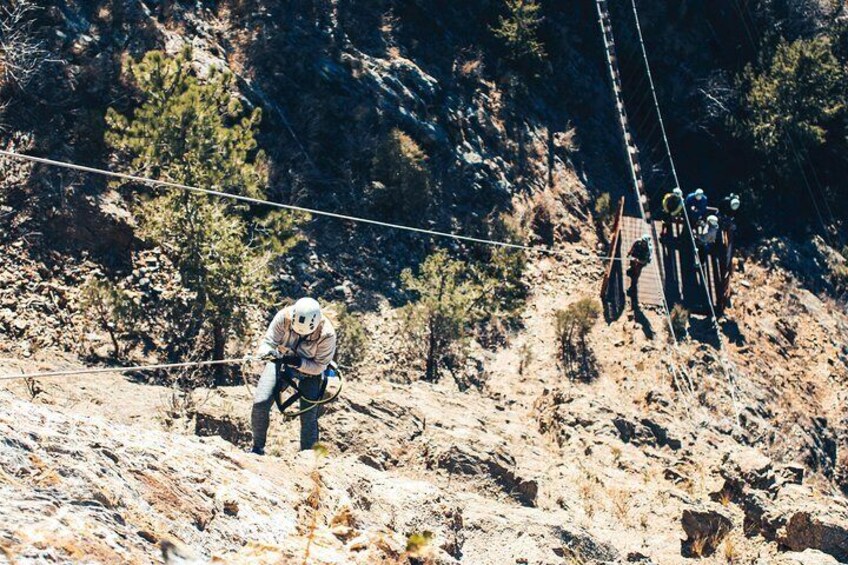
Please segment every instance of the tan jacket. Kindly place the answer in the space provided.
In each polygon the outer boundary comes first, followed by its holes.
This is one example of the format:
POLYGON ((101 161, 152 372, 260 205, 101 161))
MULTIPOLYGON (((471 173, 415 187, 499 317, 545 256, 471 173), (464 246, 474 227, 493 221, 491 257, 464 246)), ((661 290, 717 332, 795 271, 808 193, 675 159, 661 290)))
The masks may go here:
POLYGON ((290 352, 296 354, 302 358, 302 364, 298 370, 303 373, 311 375, 317 375, 322 373, 332 361, 335 354, 337 340, 335 330, 332 324, 328 319, 324 318, 314 332, 307 336, 300 336, 291 329, 292 307, 289 306, 278 312, 269 326, 265 337, 258 350, 257 355, 261 357, 271 352, 286 354, 290 352))

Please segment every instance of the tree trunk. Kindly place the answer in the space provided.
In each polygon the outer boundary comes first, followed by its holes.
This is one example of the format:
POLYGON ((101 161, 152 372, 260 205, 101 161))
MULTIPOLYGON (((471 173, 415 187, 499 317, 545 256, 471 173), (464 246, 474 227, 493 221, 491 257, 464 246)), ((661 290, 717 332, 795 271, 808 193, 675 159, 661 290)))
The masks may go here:
POLYGON ((436 382, 436 377, 437 362, 436 357, 436 343, 437 339, 435 325, 432 316, 429 322, 428 349, 426 363, 425 377, 427 381, 436 382))
MULTIPOLYGON (((215 322, 213 330, 213 360, 220 360, 224 359, 227 339, 225 330, 223 326, 220 322, 215 322)), ((215 381, 215 386, 220 386, 226 384, 226 367, 223 365, 216 365, 214 369, 215 381)))
POLYGON ((114 352, 114 357, 119 360, 121 356, 121 350, 115 331, 108 327, 107 331, 110 337, 113 346, 114 352))

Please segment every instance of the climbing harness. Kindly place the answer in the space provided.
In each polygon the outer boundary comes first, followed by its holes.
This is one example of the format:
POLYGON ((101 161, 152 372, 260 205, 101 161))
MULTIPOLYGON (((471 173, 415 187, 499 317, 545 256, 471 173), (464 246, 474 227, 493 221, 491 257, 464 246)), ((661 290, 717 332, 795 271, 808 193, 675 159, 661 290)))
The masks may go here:
POLYGON ((338 398, 343 388, 343 380, 339 367, 335 362, 331 362, 328 368, 321 375, 321 385, 317 397, 313 399, 308 398, 299 387, 296 378, 291 376, 281 360, 275 360, 276 384, 273 394, 274 401, 283 417, 287 420, 291 420, 320 406, 332 402, 338 398), (290 413, 286 410, 299 400, 303 400, 309 406, 290 413), (296 392, 283 401, 282 392, 290 387, 296 392), (337 381, 337 386, 335 390, 325 397, 331 380, 337 381))

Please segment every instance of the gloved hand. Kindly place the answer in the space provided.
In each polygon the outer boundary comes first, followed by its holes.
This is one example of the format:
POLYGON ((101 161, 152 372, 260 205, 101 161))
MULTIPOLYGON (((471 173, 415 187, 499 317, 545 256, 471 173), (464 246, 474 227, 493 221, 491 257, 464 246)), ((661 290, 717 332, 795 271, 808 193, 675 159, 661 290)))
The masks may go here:
POLYGON ((281 358, 282 363, 288 366, 299 368, 302 363, 302 359, 297 355, 286 355, 281 358))
POLYGON ((259 356, 260 360, 268 362, 272 362, 276 361, 279 357, 279 355, 274 351, 269 351, 259 356))

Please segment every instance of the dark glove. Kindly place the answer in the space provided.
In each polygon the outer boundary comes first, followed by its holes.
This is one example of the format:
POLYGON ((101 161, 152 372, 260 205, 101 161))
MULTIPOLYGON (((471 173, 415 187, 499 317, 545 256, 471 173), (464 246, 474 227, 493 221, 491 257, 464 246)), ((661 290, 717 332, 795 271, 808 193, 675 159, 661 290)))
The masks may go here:
POLYGON ((276 353, 272 351, 265 354, 260 357, 260 360, 273 363, 274 362, 278 359, 278 357, 276 353))
POLYGON ((302 360, 299 356, 295 355, 286 355, 281 358, 281 362, 285 365, 298 368, 302 365, 302 360))

